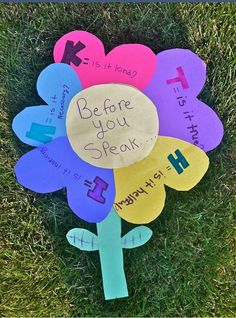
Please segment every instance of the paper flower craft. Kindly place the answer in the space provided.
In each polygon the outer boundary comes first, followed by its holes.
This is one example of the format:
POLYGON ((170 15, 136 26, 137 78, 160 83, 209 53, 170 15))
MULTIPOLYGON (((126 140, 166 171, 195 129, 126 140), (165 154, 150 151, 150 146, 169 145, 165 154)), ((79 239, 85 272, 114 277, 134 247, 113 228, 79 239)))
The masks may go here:
POLYGON ((168 50, 155 55, 148 47, 138 44, 127 44, 116 47, 105 56, 103 44, 95 35, 82 31, 74 31, 63 36, 56 44, 54 50, 55 62, 42 71, 37 82, 37 90, 47 105, 27 107, 14 118, 13 129, 20 140, 36 148, 21 157, 14 168, 18 182, 27 188, 39 193, 47 193, 66 188, 68 203, 73 212, 85 221, 97 223, 97 235, 85 229, 77 228, 68 231, 67 238, 70 244, 82 250, 99 251, 102 270, 104 292, 106 300, 128 296, 123 263, 123 248, 133 248, 143 245, 150 239, 152 232, 148 227, 140 225, 121 237, 121 218, 136 224, 145 224, 154 220, 162 212, 165 201, 165 185, 180 191, 189 190, 197 184, 206 172, 209 162, 205 152, 215 148, 221 141, 223 134, 223 127, 217 115, 206 105, 196 98, 205 83, 206 68, 203 61, 189 50, 179 49, 168 50))

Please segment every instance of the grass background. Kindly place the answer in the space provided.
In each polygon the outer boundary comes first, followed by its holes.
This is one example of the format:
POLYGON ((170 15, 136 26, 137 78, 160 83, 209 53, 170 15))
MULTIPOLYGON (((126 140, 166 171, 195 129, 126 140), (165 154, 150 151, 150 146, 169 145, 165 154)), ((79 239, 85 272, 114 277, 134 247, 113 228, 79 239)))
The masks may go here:
MULTIPOLYGON (((236 22, 236 8, 234 3, 162 4, 155 3, 137 4, 47 4, 0 4, 0 11, 0 135, 0 158, 1 162, 0 185, 0 226, 1 242, 0 270, 1 316, 22 316, 26 317, 51 316, 220 316, 236 317, 235 305, 234 266, 235 247, 234 243, 235 179, 236 146, 235 117, 235 81, 236 59, 235 54, 236 22), (13 172, 13 167, 18 158, 31 148, 18 141, 11 130, 12 118, 27 105, 36 105, 42 102, 36 92, 36 80, 41 70, 53 61, 52 52, 54 44, 61 35, 75 29, 82 29, 94 33, 103 40, 107 51, 120 44, 136 42, 148 45, 156 52, 175 47, 190 48, 207 62, 207 83, 200 97, 218 113, 225 125, 225 135, 221 146, 209 154, 211 163, 210 168, 202 182, 187 194, 167 189, 167 203, 163 213, 150 227, 154 232, 152 240, 144 247, 124 252, 126 273, 130 298, 104 302, 98 254, 81 252, 68 245, 65 238, 66 232, 73 227, 79 226, 93 230, 94 226, 82 221, 74 216, 67 206, 65 192, 42 195, 34 194, 17 184, 13 172)), ((124 232, 133 227, 123 222, 124 232)))

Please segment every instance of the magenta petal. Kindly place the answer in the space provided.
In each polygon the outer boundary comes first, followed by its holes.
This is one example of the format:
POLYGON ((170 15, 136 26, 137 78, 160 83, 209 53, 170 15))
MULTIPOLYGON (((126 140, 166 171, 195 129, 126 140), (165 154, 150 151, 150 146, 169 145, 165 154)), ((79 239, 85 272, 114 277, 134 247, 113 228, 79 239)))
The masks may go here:
POLYGON ((72 149, 66 137, 60 137, 44 146, 35 149, 22 156, 15 166, 15 171, 18 182, 25 187, 35 192, 42 193, 47 193, 56 191, 65 187, 67 188, 67 196, 69 205, 73 212, 81 218, 87 221, 96 223, 102 221, 108 214, 114 202, 115 192, 113 170, 99 168, 86 163, 77 156, 72 149))
POLYGON ((213 149, 218 146, 222 139, 223 135, 223 125, 215 112, 208 106, 196 98, 205 83, 206 75, 206 68, 205 64, 199 57, 189 50, 179 49, 173 49, 161 52, 157 56, 158 64, 157 69, 152 80, 144 92, 150 97, 155 104, 158 112, 159 120, 159 134, 161 135, 179 138, 200 147, 206 152, 213 149))

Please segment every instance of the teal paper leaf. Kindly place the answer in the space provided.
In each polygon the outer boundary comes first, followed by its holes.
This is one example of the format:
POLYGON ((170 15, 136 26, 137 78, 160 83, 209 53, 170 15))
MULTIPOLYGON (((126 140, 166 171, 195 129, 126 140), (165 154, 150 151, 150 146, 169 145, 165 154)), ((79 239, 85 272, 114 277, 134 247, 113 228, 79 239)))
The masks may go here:
POLYGON ((139 226, 135 228, 122 237, 122 247, 125 248, 133 248, 138 247, 145 244, 151 237, 152 236, 152 232, 148 227, 144 226, 139 226))
POLYGON ((97 235, 85 229, 81 228, 74 228, 69 231, 66 236, 69 243, 70 244, 76 247, 81 250, 88 251, 94 251, 98 250, 98 240, 97 235))

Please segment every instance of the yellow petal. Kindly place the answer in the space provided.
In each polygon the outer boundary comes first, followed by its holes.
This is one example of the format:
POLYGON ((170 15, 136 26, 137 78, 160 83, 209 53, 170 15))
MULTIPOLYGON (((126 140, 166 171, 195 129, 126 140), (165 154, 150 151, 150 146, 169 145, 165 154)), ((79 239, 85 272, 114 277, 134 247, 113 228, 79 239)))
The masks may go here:
MULTIPOLYGON (((117 191, 117 194, 114 205, 115 209, 121 218, 131 223, 139 224, 143 224, 148 223, 152 221, 160 214, 164 207, 166 194, 165 192, 165 188, 163 184, 155 187, 155 189, 148 189, 142 186, 138 187, 132 186, 133 183, 129 182, 128 185, 126 180, 126 185, 125 190, 123 187, 123 191, 117 191)), ((144 180, 144 178, 141 179, 144 180)))
POLYGON ((161 212, 164 206, 165 198, 165 193, 164 184, 177 190, 187 191, 196 185, 201 179, 207 170, 209 164, 209 160, 206 154, 200 148, 181 140, 170 137, 163 137, 159 136, 153 150, 147 158, 128 167, 119 169, 114 169, 115 182, 116 186, 116 195, 114 207, 122 218, 132 223, 139 224, 148 223, 155 219, 161 212))

